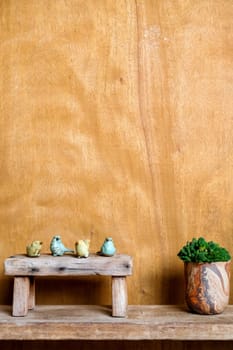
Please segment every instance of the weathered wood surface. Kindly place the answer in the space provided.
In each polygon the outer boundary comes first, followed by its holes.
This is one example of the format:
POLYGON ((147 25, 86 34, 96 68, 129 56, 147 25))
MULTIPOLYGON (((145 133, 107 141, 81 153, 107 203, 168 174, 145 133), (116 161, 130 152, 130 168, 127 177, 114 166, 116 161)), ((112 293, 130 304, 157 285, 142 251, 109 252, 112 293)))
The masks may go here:
POLYGON ((233 340, 233 306, 228 306, 223 314, 212 316, 203 316, 189 313, 183 306, 129 306, 128 314, 128 318, 111 318, 111 308, 100 306, 87 306, 71 305, 69 306, 37 306, 35 311, 32 311, 27 318, 14 318, 10 316, 10 307, 6 306, 0 306, 0 339, 29 340, 128 340, 225 340, 233 340))
POLYGON ((13 297, 12 310, 12 316, 26 316, 28 312, 28 310, 32 310, 35 306, 35 281, 34 277, 28 276, 20 276, 22 277, 17 276, 15 277, 14 278, 13 297))
POLYGON ((35 278, 33 277, 29 277, 30 286, 29 291, 28 308, 30 310, 34 308, 35 306, 35 278))
POLYGON ((127 316, 128 299, 126 278, 121 276, 116 276, 112 277, 112 316, 123 317, 127 316))
POLYGON ((4 263, 5 273, 6 275, 15 276, 89 276, 95 275, 112 276, 124 276, 131 275, 133 264, 132 257, 122 254, 117 254, 112 257, 105 257, 94 254, 92 254, 87 258, 78 258, 74 255, 65 255, 57 257, 53 257, 52 255, 46 255, 44 254, 37 258, 31 258, 24 255, 17 255, 6 259, 4 263))
POLYGON ((30 286, 30 279, 27 277, 15 277, 14 279, 13 300, 13 306, 12 315, 15 316, 24 316, 27 314, 29 307, 30 286))

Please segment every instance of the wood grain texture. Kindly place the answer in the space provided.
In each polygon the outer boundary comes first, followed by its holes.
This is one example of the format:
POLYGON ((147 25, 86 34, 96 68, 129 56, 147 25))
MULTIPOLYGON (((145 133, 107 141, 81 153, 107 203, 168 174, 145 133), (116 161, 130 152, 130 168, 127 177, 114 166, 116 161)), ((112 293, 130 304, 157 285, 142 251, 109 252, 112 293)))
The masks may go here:
POLYGON ((35 305, 35 278, 33 277, 31 277, 29 278, 30 282, 29 296, 28 303, 28 309, 30 310, 34 309, 35 305))
POLYGON ((115 318, 111 317, 111 308, 100 306, 78 306, 72 305, 68 306, 37 306, 35 310, 30 312, 27 317, 15 318, 10 316, 10 307, 1 307, 0 312, 0 339, 11 340, 102 340, 211 340, 233 340, 233 327, 232 306, 228 306, 224 314, 215 316, 202 316, 189 313, 183 306, 129 306, 128 314, 128 318, 115 318))
POLYGON ((4 266, 5 274, 11 276, 88 276, 98 275, 105 276, 128 276, 132 274, 133 266, 132 258, 130 256, 123 254, 117 254, 111 257, 100 256, 96 254, 92 254, 87 258, 79 258, 74 255, 66 255, 55 257, 50 254, 44 254, 37 258, 31 258, 24 255, 18 255, 7 258, 4 262, 4 266))
MULTIPOLYGON (((0 5, 0 97, 0 172, 0 258, 2 263, 7 256, 25 252, 25 246, 35 239, 43 241, 43 253, 49 252, 49 242, 54 234, 60 234, 65 244, 71 248, 78 239, 91 239, 91 252, 98 251, 105 237, 111 235, 119 253, 130 254, 134 259, 134 273, 128 282, 129 304, 182 303, 184 298, 183 285, 183 267, 176 255, 182 245, 194 236, 202 235, 223 245, 233 253, 233 184, 233 146, 232 121, 233 101, 232 82, 233 4, 231 0, 157 0, 118 0, 54 0, 1 0, 0 5)), ((110 304, 110 283, 100 278, 99 284, 91 277, 78 282, 79 292, 77 296, 76 282, 40 281, 37 298, 39 303, 71 303, 78 298, 79 302, 94 303, 99 299, 110 304), (45 292, 44 284, 51 293, 45 292)), ((11 280, 4 277, 1 267, 0 303, 11 303, 11 280)))
POLYGON ((126 317, 127 315, 128 303, 127 284, 126 277, 117 276, 113 276, 115 277, 112 277, 112 316, 121 317, 126 317))
POLYGON ((29 306, 30 283, 30 279, 27 277, 15 277, 14 280, 13 301, 13 306, 12 315, 15 316, 24 316, 27 314, 29 306))

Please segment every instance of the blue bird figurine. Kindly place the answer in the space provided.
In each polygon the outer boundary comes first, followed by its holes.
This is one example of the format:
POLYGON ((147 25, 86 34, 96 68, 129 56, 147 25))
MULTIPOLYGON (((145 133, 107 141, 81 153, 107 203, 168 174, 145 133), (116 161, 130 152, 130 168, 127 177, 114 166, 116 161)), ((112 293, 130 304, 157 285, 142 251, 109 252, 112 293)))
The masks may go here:
POLYGON ((116 249, 114 245, 113 239, 111 237, 107 237, 104 242, 102 246, 100 251, 100 255, 107 256, 109 257, 114 255, 116 253, 116 249))
POLYGON ((61 237, 59 235, 55 235, 52 239, 50 245, 50 249, 53 256, 61 256, 65 253, 67 252, 71 252, 73 253, 74 251, 70 249, 65 247, 61 240, 61 237))

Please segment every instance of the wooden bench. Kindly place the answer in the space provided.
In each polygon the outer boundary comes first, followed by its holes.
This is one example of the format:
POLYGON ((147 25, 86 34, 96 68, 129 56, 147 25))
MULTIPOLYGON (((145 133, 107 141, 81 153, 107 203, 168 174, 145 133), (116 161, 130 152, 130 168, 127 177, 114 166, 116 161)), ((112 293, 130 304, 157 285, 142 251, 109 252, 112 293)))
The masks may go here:
POLYGON ((129 255, 117 254, 112 257, 103 257, 92 253, 88 258, 78 258, 73 255, 64 255, 59 257, 55 257, 51 255, 42 255, 36 258, 27 257, 26 255, 18 255, 7 258, 4 263, 5 275, 14 276, 13 299, 12 316, 26 316, 29 310, 35 308, 35 276, 88 276, 99 275, 112 277, 112 316, 117 317, 127 317, 127 312, 128 300, 127 293, 126 276, 132 275, 132 259, 129 255))

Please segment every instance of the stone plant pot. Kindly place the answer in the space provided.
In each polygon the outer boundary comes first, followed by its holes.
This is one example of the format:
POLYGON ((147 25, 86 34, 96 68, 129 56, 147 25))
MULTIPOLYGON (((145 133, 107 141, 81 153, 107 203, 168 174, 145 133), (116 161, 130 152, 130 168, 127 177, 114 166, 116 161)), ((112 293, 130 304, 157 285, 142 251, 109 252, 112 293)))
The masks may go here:
POLYGON ((201 314, 206 314, 208 315, 221 313, 228 304, 230 291, 230 261, 226 262, 200 263, 186 262, 184 263, 185 285, 185 298, 187 305, 191 311, 201 314))

